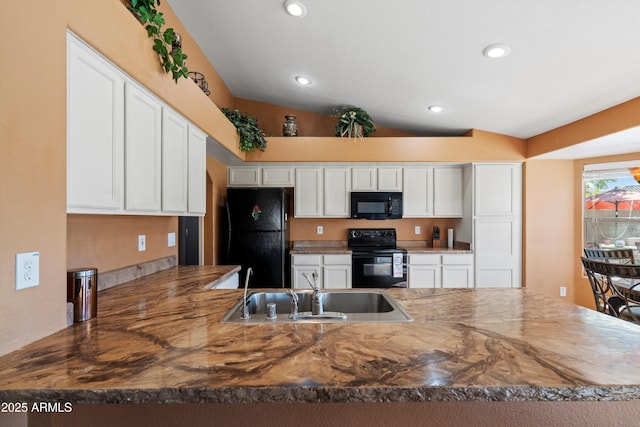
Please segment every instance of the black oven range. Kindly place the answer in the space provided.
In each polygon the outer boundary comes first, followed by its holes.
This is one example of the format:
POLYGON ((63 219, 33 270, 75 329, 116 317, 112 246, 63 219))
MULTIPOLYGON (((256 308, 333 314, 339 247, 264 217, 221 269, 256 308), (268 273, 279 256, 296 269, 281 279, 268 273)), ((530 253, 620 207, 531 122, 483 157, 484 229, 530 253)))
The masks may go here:
POLYGON ((350 228, 348 232, 348 246, 352 253, 352 288, 380 288, 407 287, 407 250, 396 246, 396 230, 392 228, 382 228, 378 229, 366 228, 350 228))

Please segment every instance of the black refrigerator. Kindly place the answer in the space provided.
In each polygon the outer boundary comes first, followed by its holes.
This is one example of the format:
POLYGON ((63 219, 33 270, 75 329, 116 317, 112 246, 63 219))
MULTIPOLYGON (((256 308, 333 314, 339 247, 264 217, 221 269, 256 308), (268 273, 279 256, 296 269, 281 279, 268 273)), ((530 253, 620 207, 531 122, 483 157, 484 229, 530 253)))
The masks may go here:
POLYGON ((290 200, 290 196, 287 190, 283 188, 267 188, 261 189, 227 188, 226 215, 228 231, 227 235, 225 263, 238 265, 242 266, 240 286, 244 286, 247 268, 251 267, 253 272, 248 285, 253 288, 277 288, 290 287, 289 261, 290 235, 288 220, 290 200))

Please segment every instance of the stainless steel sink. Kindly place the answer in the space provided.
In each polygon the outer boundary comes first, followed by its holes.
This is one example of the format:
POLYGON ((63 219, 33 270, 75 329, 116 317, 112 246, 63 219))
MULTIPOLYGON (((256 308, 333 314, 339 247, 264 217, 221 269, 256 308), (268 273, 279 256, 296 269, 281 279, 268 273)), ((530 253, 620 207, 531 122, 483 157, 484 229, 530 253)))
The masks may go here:
POLYGON ((247 298, 251 317, 247 319, 242 319, 242 297, 220 321, 224 323, 259 324, 260 323, 297 323, 304 322, 327 323, 380 322, 409 322, 413 320, 386 290, 359 289, 355 290, 322 290, 324 305, 324 313, 320 315, 311 315, 311 308, 312 291, 297 290, 299 313, 295 318, 291 318, 291 297, 283 290, 269 290, 251 291, 247 298), (277 316, 273 319, 267 318, 267 307, 268 303, 275 303, 277 316))

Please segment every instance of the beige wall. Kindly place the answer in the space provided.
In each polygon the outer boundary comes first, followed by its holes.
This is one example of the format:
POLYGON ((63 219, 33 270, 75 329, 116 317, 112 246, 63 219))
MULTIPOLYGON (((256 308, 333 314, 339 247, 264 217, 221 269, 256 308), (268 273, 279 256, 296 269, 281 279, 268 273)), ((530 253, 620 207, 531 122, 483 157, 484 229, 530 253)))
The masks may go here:
MULTIPOLYGON (((259 126, 268 136, 282 136, 282 126, 285 120, 284 116, 292 114, 296 116, 296 121, 298 124, 298 137, 307 136, 319 137, 330 136, 334 136, 334 131, 338 119, 329 115, 313 113, 288 107, 274 105, 240 98, 235 98, 235 108, 256 118, 259 126)), ((376 132, 371 136, 380 137, 386 137, 390 136, 403 137, 412 137, 417 135, 411 133, 388 128, 382 126, 376 125, 376 132)))
POLYGON ((177 256, 177 247, 168 247, 168 232, 174 232, 178 238, 177 217, 161 217, 114 215, 67 215, 67 268, 96 267, 99 273, 124 267, 173 255, 177 256), (146 238, 146 249, 143 253, 138 251, 138 237, 143 233, 146 238))
MULTIPOLYGON (((240 157, 245 155, 238 150, 236 130, 212 102, 229 103, 233 97, 164 1, 162 8, 168 23, 183 35, 183 47, 189 56, 189 65, 206 76, 212 93, 209 98, 190 80, 183 79, 176 84, 161 71, 145 30, 119 0, 60 0, 53 2, 27 0, 15 2, 0 1, 0 50, 5 59, 0 82, 0 215, 0 311, 0 355, 10 351, 66 326, 66 267, 89 265, 108 270, 145 261, 148 257, 173 253, 174 249, 143 253, 117 254, 105 259, 103 254, 111 252, 113 240, 127 245, 143 229, 152 237, 150 244, 155 247, 155 236, 176 228, 176 219, 77 217, 66 215, 66 34, 68 27, 142 84, 240 157), (19 291, 15 291, 15 253, 40 251, 40 286, 19 291), (88 254, 82 251, 93 240, 88 254)), ((220 165, 215 165, 210 174, 220 176, 220 165)))
POLYGON ((574 218, 574 175, 573 160, 528 160, 524 166, 523 228, 524 236, 524 260, 523 267, 525 287, 559 298, 559 286, 567 287, 567 301, 574 301, 573 272, 574 256, 573 252, 574 230, 573 224, 574 218))

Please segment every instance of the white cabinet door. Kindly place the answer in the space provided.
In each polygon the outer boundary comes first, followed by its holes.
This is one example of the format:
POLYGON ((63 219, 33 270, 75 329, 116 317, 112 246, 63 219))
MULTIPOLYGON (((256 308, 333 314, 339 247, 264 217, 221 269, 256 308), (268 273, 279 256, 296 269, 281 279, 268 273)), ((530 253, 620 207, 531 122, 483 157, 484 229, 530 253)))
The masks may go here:
POLYGON ((351 265, 333 265, 325 264, 323 267, 323 288, 328 289, 344 289, 351 288, 351 265))
POLYGON ((201 215, 206 213, 206 135, 197 128, 189 125, 188 148, 188 213, 191 214, 201 215))
POLYGON ((474 273, 472 265, 442 265, 442 288, 474 288, 473 279, 474 273))
POLYGON ((403 183, 402 168, 398 167, 378 167, 377 170, 377 189, 380 191, 386 191, 401 192, 403 189, 403 183))
POLYGON ((408 288, 439 288, 441 283, 440 274, 440 265, 408 265, 408 288))
POLYGON ((475 280, 475 286, 479 288, 484 287, 520 287, 521 265, 521 239, 520 220, 513 218, 475 218, 475 235, 474 244, 476 275, 475 280))
POLYGON ((133 84, 127 82, 125 92, 125 209, 140 212, 159 212, 161 208, 161 156, 162 106, 156 99, 133 84))
POLYGON ((403 171, 404 190, 403 191, 403 217, 428 217, 433 216, 433 167, 418 167, 420 168, 405 167, 403 171))
POLYGON ((518 215, 521 213, 521 165, 507 164, 475 164, 474 184, 475 190, 475 216, 518 215))
POLYGON ((521 207, 522 200, 521 189, 521 164, 474 164, 474 219, 473 228, 474 237, 473 241, 475 257, 475 287, 521 287, 522 230, 521 207))
POLYGON ((184 214, 187 210, 188 188, 188 125, 185 119, 168 108, 164 108, 162 115, 162 206, 163 212, 179 214, 184 214))
POLYGON ((351 191, 377 191, 377 167, 353 167, 351 170, 351 191))
POLYGON ((462 217, 463 213, 462 172, 462 168, 451 168, 435 167, 433 172, 434 192, 434 203, 433 201, 434 216, 443 217, 462 217))
POLYGON ((322 217, 324 212, 323 205, 324 198, 323 187, 323 170, 319 167, 312 167, 306 168, 302 167, 296 169, 294 196, 294 213, 295 217, 322 217))
POLYGON ((262 167, 262 186, 279 187, 290 187, 294 186, 295 177, 294 168, 292 167, 262 167))
POLYGON ((230 167, 228 170, 228 186, 259 186, 261 183, 261 168, 257 167, 230 167))
POLYGON ((67 212, 74 212, 93 209, 115 211, 123 209, 124 145, 124 77, 113 67, 73 36, 67 35, 67 71, 67 212))
POLYGON ((322 285, 322 268, 320 265, 314 266, 298 266, 294 265, 292 268, 292 288, 301 289, 305 289, 309 290, 312 289, 307 280, 303 275, 305 272, 311 279, 313 274, 315 271, 318 275, 318 283, 322 285))
POLYGON ((345 167, 326 167, 324 171, 324 217, 337 217, 348 218, 350 215, 350 179, 349 168, 345 167))

